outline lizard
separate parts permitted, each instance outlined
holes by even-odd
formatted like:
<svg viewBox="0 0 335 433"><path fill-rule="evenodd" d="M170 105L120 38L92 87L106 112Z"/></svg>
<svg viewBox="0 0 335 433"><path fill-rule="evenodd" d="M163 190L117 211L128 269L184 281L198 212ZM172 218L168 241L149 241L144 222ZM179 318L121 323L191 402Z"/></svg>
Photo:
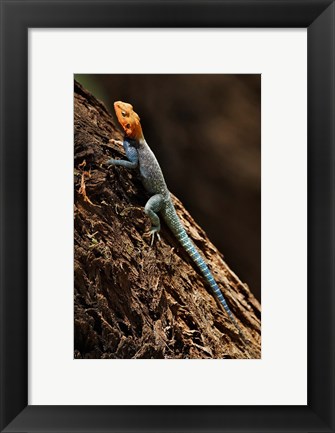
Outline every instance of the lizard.
<svg viewBox="0 0 335 433"><path fill-rule="evenodd" d="M155 234L159 240L160 223L159 212L162 217L173 234L188 254L199 269L238 332L241 339L245 344L247 341L242 331L228 305L219 287L207 265L188 235L182 223L177 214L174 206L160 166L152 150L151 150L144 137L139 116L134 110L132 105L128 103L117 100L114 104L114 108L118 121L123 129L124 139L122 143L128 160L118 159L109 159L106 163L107 166L121 166L130 169L134 169L139 168L140 176L143 185L146 190L151 196L147 202L144 209L145 213L151 220L151 228L148 234L151 235L151 246L155 237Z"/></svg>

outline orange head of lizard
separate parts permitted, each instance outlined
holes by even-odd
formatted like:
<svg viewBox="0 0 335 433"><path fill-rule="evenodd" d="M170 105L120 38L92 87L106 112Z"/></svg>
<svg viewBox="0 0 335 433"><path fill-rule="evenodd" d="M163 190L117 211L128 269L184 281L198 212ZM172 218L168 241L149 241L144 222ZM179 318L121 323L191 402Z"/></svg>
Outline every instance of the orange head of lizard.
<svg viewBox="0 0 335 433"><path fill-rule="evenodd" d="M114 104L114 107L117 118L125 133L126 137L136 140L143 138L142 127L141 129L140 119L137 113L133 111L133 108L131 104L120 101L116 101Z"/></svg>

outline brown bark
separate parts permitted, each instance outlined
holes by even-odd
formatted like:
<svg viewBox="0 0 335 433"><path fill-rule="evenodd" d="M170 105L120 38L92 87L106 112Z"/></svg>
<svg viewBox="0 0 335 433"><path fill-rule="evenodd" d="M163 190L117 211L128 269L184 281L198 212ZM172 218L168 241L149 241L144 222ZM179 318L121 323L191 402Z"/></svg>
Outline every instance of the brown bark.
<svg viewBox="0 0 335 433"><path fill-rule="evenodd" d="M149 238L142 235L151 227L143 209L148 197L136 172L119 167L107 168L104 163L111 157L123 158L124 154L122 147L110 143L110 139L121 139L113 120L103 104L96 99L75 82L74 107L74 180L75 184L74 213L74 338L75 358L260 358L260 305L250 291L229 268L216 248L211 244L203 230L195 222L179 200L173 197L177 212L194 242L203 255L249 342L245 346L227 315L216 300L210 288L190 259L166 226L162 223L161 240L151 247Z"/></svg>

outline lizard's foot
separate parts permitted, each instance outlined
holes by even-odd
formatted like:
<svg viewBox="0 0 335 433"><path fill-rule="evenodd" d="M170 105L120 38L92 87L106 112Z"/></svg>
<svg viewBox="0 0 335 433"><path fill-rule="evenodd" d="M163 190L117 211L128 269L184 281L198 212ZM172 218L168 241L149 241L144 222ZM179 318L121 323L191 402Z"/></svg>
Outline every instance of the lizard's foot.
<svg viewBox="0 0 335 433"><path fill-rule="evenodd" d="M124 143L120 140L110 139L109 142L111 144L122 146L123 144Z"/></svg>
<svg viewBox="0 0 335 433"><path fill-rule="evenodd" d="M112 158L110 159L109 160L105 162L105 165L109 167L109 166L114 165L115 165L114 163L116 160Z"/></svg>
<svg viewBox="0 0 335 433"><path fill-rule="evenodd" d="M160 229L160 226L156 227L152 227L150 231L146 233L144 233L143 237L147 237L149 236L151 237L150 246L152 246L154 241L155 235L156 235L158 240L160 241L160 237L159 233Z"/></svg>

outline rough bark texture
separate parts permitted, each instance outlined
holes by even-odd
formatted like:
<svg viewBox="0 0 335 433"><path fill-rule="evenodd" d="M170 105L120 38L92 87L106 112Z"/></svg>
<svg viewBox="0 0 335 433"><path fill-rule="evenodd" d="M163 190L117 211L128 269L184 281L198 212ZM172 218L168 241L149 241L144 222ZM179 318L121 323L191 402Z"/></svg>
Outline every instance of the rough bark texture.
<svg viewBox="0 0 335 433"><path fill-rule="evenodd" d="M124 154L122 147L110 144L110 139L121 139L113 120L103 104L82 88L79 84L75 82L74 107L74 262L74 340L75 358L260 358L260 305L250 291L229 268L216 248L211 244L203 230L198 226L178 199L173 198L178 213L188 233L205 258L229 305L249 341L248 345L244 345L227 315L217 302L210 288L186 253L174 238L166 226L162 223L161 240L150 247L150 239L142 235L149 229L150 224L143 210L148 197L136 172L119 167L108 168L103 164L111 157L123 158Z"/></svg>

